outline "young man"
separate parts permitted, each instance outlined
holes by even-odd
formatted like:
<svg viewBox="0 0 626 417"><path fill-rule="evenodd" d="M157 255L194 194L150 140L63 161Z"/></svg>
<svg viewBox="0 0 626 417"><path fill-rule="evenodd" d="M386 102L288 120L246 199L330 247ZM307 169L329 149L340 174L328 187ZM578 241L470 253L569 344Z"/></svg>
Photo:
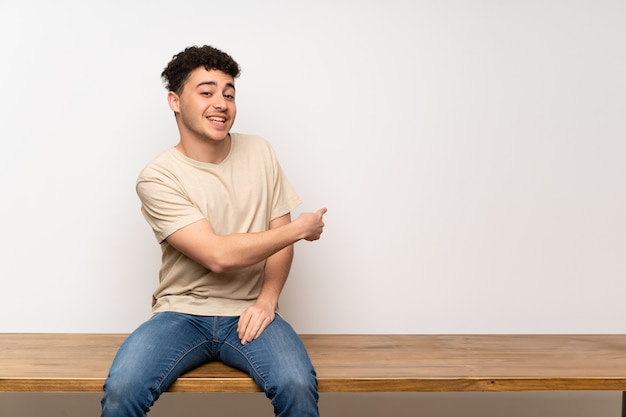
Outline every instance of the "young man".
<svg viewBox="0 0 626 417"><path fill-rule="evenodd" d="M240 74L239 66L228 54L209 46L187 48L175 56L162 73L180 134L180 141L155 159L142 171L137 182L137 191L142 203L142 211L162 248L160 283L153 296L153 315L129 336L117 353L104 386L101 417L126 417L145 416L154 402L183 373L208 361L217 360L248 372L271 400L277 416L305 417L318 415L317 379L308 355L298 336L287 322L276 314L279 296L291 266L294 243L300 240L316 241L322 232L325 209L303 214L291 222L290 213L300 201L285 177L270 145L259 137L229 132L236 116L234 79Z"/></svg>

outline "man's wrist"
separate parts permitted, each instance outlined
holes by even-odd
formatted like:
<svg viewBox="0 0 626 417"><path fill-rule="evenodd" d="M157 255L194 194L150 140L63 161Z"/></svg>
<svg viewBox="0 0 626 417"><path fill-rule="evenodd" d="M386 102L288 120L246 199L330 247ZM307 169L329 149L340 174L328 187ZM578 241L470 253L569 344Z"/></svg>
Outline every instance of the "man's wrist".
<svg viewBox="0 0 626 417"><path fill-rule="evenodd" d="M278 304L278 300L273 301L268 299L262 298L258 297L260 298L257 298L256 304L263 307L266 307L267 309L276 310Z"/></svg>

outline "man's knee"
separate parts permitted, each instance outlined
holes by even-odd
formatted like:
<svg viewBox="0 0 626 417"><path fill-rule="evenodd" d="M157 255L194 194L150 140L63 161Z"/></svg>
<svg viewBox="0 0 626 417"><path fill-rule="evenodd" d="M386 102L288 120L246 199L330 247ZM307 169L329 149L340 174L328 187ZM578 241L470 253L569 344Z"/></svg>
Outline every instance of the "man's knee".
<svg viewBox="0 0 626 417"><path fill-rule="evenodd" d="M103 388L102 407L102 417L133 416L144 416L149 410L156 400L153 392L145 386L145 384L129 375L121 375L107 378Z"/></svg>
<svg viewBox="0 0 626 417"><path fill-rule="evenodd" d="M280 417L290 417L294 416L303 417L319 417L318 405L319 395L317 389L317 379L314 372L298 373L289 372L287 376L280 378L278 384L275 388L275 395L270 397L274 406L275 414Z"/></svg>
<svg viewBox="0 0 626 417"><path fill-rule="evenodd" d="M317 392L317 378L314 369L304 367L299 369L295 369L293 368L288 371L283 372L279 372L279 375L276 380L276 391L290 392L294 395L298 395L298 393L304 393Z"/></svg>

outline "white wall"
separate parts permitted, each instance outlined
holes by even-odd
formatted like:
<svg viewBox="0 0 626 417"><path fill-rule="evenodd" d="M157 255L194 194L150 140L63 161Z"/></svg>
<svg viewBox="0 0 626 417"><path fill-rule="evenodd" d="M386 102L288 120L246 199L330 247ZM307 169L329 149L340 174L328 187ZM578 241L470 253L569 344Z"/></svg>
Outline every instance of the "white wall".
<svg viewBox="0 0 626 417"><path fill-rule="evenodd" d="M626 333L622 304L626 272L626 118L626 3L620 0L442 1L253 1L22 1L1 0L0 7L0 76L4 100L0 104L0 182L3 224L0 319L1 332L129 332L149 315L150 295L156 284L160 250L140 214L133 186L137 173L151 158L178 140L159 74L172 55L189 45L209 43L231 53L244 69L238 87L237 131L262 134L273 143L287 173L305 202L299 211L329 207L322 241L298 243L294 268L282 300L283 312L300 333Z"/></svg>

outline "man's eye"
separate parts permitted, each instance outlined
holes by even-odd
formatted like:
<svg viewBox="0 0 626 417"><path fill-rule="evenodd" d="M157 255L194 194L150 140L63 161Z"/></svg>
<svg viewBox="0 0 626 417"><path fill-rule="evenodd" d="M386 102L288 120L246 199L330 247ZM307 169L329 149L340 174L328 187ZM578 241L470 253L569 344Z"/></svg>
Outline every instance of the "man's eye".
<svg viewBox="0 0 626 417"><path fill-rule="evenodd" d="M206 96L210 96L213 94L210 92L202 92L199 94Z"/></svg>
<svg viewBox="0 0 626 417"><path fill-rule="evenodd" d="M230 100L234 100L235 98L235 96L233 95L229 95L227 94L223 96L225 97L225 98Z"/></svg>

